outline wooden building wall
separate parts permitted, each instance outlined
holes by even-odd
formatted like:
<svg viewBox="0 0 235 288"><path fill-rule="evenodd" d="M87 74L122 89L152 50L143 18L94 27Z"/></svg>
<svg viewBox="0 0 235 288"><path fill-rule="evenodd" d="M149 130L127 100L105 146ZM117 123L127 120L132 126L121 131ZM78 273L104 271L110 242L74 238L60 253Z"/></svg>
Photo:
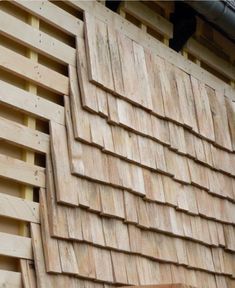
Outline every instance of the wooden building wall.
<svg viewBox="0 0 235 288"><path fill-rule="evenodd" d="M125 2L120 10L121 16L108 10L101 3L81 1L51 2L46 0L33 2L16 0L11 2L1 1L0 22L1 33L0 60L0 231L0 283L6 287L98 287L175 283L184 283L193 287L224 288L235 287L235 215L234 211L235 191L234 169L235 165L235 93L232 87L235 76L232 54L228 44L225 50L232 58L221 57L192 38L181 56L168 48L167 44L172 32L172 25L163 16L154 17L157 12L151 7L142 3ZM169 6L159 3L161 10ZM199 48L205 49L199 53Z"/></svg>

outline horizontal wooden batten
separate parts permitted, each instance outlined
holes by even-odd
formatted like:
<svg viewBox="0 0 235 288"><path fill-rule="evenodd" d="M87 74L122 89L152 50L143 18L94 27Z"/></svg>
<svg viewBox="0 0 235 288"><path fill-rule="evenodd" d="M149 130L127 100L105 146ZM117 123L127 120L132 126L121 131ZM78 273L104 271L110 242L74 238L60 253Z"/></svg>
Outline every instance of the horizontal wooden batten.
<svg viewBox="0 0 235 288"><path fill-rule="evenodd" d="M21 111L27 114L35 116L42 119L51 120L64 125L64 107L31 93L0 80L0 103L16 109Z"/></svg>
<svg viewBox="0 0 235 288"><path fill-rule="evenodd" d="M42 153L48 153L49 151L49 136L46 134L27 127L23 125L17 123L6 119L2 117L0 117L0 139L2 139L11 143L13 143L22 147L26 147Z"/></svg>
<svg viewBox="0 0 235 288"><path fill-rule="evenodd" d="M6 233L0 232L0 255L5 256L20 258L29 259L33 259L32 250L31 238L24 237Z"/></svg>
<svg viewBox="0 0 235 288"><path fill-rule="evenodd" d="M76 53L75 49L69 46L49 35L39 30L32 27L32 26L28 25L7 13L0 11L1 25L0 29L0 33L6 36L31 49L35 49L38 52L64 64L70 64L75 66L76 62ZM11 25L8 24L11 23Z"/></svg>
<svg viewBox="0 0 235 288"><path fill-rule="evenodd" d="M195 40L195 39L191 38L186 44L185 46L185 50L187 51L197 58L205 63L209 66L217 71L222 74L229 79L235 79L235 67L230 63L217 56L206 47Z"/></svg>
<svg viewBox="0 0 235 288"><path fill-rule="evenodd" d="M139 20L144 24L148 26L162 34L165 37L169 39L173 36L173 24L161 16L157 14L152 10L142 3L141 2L125 1L122 5L122 10L130 14Z"/></svg>
<svg viewBox="0 0 235 288"><path fill-rule="evenodd" d="M16 5L30 13L34 15L62 31L71 35L78 35L82 36L83 32L83 22L74 16L71 15L65 11L47 0L39 1L24 1L16 0L12 2L15 6Z"/></svg>
<svg viewBox="0 0 235 288"><path fill-rule="evenodd" d="M39 215L39 204L35 202L30 201L16 197L12 196L2 193L0 193L0 216L2 216L6 217L23 221L38 223L40 222Z"/></svg>
<svg viewBox="0 0 235 288"><path fill-rule="evenodd" d="M14 180L18 182L38 187L45 187L45 169L38 166L27 163L23 161L19 160L0 154L0 176L9 179Z"/></svg>
<svg viewBox="0 0 235 288"><path fill-rule="evenodd" d="M68 95L69 91L69 83L68 78L40 64L38 64L31 60L0 45L0 66L1 68L19 76L38 85L48 89L59 94Z"/></svg>
<svg viewBox="0 0 235 288"><path fill-rule="evenodd" d="M21 273L17 272L10 271L4 270L0 270L0 287L9 288L22 288L22 280Z"/></svg>

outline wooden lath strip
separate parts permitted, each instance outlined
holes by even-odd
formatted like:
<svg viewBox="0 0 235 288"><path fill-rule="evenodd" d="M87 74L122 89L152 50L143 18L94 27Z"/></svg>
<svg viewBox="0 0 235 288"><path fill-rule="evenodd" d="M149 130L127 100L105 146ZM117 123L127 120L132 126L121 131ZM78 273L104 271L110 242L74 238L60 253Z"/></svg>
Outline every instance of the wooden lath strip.
<svg viewBox="0 0 235 288"><path fill-rule="evenodd" d="M45 187L45 168L42 168L38 166L27 163L23 161L19 160L0 154L0 176L9 179L14 180L18 182L27 184L38 187Z"/></svg>
<svg viewBox="0 0 235 288"><path fill-rule="evenodd" d="M156 13L141 2L125 1L124 1L122 6L122 10L130 14L135 17L146 25L156 30L160 33L166 38L169 39L172 37L173 33L173 24L164 18L160 15L156 15Z"/></svg>
<svg viewBox="0 0 235 288"><path fill-rule="evenodd" d="M39 1L23 1L17 0L11 3L13 3L14 4L34 15L48 23L61 30L71 35L78 35L82 36L83 34L83 22L77 18L73 16L68 13L47 0Z"/></svg>
<svg viewBox="0 0 235 288"><path fill-rule="evenodd" d="M31 260L33 258L32 251L32 247L31 238L24 237L6 233L0 232L0 255L5 256L20 258L29 259Z"/></svg>
<svg viewBox="0 0 235 288"><path fill-rule="evenodd" d="M69 46L49 35L35 28L28 25L7 13L0 11L1 25L0 29L0 33L6 36L31 49L34 49L42 54L47 56L60 62L64 64L69 64L75 66L76 62L76 53L75 49ZM8 24L11 23L11 25Z"/></svg>
<svg viewBox="0 0 235 288"><path fill-rule="evenodd" d="M22 280L21 273L17 272L2 270L0 270L0 287L9 288L22 288Z"/></svg>
<svg viewBox="0 0 235 288"><path fill-rule="evenodd" d="M38 203L26 200L16 197L8 195L4 193L0 193L0 216L2 216L10 218L24 221L29 222L39 223L39 205Z"/></svg>
<svg viewBox="0 0 235 288"><path fill-rule="evenodd" d="M18 146L31 149L45 154L49 152L49 136L46 134L39 131L37 131L33 129L9 120L0 116L0 139L2 139L8 142L16 144Z"/></svg>
<svg viewBox="0 0 235 288"><path fill-rule="evenodd" d="M64 124L64 107L38 96L26 91L16 87L1 80L0 81L0 103L11 107L19 110L27 114L36 116L40 118L48 120L52 120L60 124Z"/></svg>
<svg viewBox="0 0 235 288"><path fill-rule="evenodd" d="M69 91L69 83L68 78L40 64L35 64L35 62L17 53L13 52L13 51L2 46L0 46L0 67L27 80L39 85L59 94L64 94L68 95Z"/></svg>

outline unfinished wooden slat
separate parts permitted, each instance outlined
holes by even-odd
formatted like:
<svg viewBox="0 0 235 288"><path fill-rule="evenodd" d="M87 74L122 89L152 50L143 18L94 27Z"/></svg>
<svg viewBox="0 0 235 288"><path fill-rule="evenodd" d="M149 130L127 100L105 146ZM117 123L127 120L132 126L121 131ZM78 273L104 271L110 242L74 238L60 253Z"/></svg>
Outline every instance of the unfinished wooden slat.
<svg viewBox="0 0 235 288"><path fill-rule="evenodd" d="M181 70L176 68L175 70L175 74L178 93L179 97L180 109L183 120L184 125L192 129L196 132L198 131L196 115L195 106L193 95L190 78L189 75L185 73Z"/></svg>
<svg viewBox="0 0 235 288"><path fill-rule="evenodd" d="M43 19L44 21L65 32L66 33L73 35L83 35L83 26L82 21L68 13L64 10L58 7L52 3L46 0L39 1L34 3L26 1L20 1L18 0L13 3L17 5L30 13L31 13L39 18Z"/></svg>
<svg viewBox="0 0 235 288"><path fill-rule="evenodd" d="M145 59L147 67L148 67L147 72L148 76L148 80L150 88L152 103L152 109L157 115L162 116L164 117L165 115L163 101L162 89L162 84L160 80L160 68L158 64L158 59L149 49L145 49Z"/></svg>
<svg viewBox="0 0 235 288"><path fill-rule="evenodd" d="M25 183L33 186L40 187L45 187L45 169L41 167L34 165L6 156L2 154L0 154L0 176L5 178L14 180L18 182Z"/></svg>
<svg viewBox="0 0 235 288"><path fill-rule="evenodd" d="M91 278L89 279L94 279L96 278L96 274L94 261L94 257L93 250L91 246L86 244L75 243L74 245L74 249L77 260L78 266L78 272L79 276L86 277Z"/></svg>
<svg viewBox="0 0 235 288"><path fill-rule="evenodd" d="M22 288L22 280L21 273L17 272L10 271L4 270L0 270L0 284L2 287L9 288Z"/></svg>
<svg viewBox="0 0 235 288"><path fill-rule="evenodd" d="M227 97L225 97L225 101L227 110L228 122L229 123L230 135L232 143L233 151L235 150L235 124L234 126L235 120L235 102L230 99Z"/></svg>
<svg viewBox="0 0 235 288"><path fill-rule="evenodd" d="M90 125L89 120L89 116L93 117L87 113L82 109L82 105L80 97L79 85L76 68L69 66L70 89L70 103L66 96L65 99L65 107L67 112L71 106L71 115L67 115L71 117L72 116L74 136L77 139L81 138L86 141L91 142Z"/></svg>
<svg viewBox="0 0 235 288"><path fill-rule="evenodd" d="M1 33L8 37L13 39L22 44L37 51L38 52L50 57L64 64L69 64L75 66L76 64L76 50L60 41L43 32L28 25L14 17L0 10L1 24ZM8 24L11 23L11 25Z"/></svg>
<svg viewBox="0 0 235 288"><path fill-rule="evenodd" d="M62 240L58 242L59 248L59 253L60 257L61 267L62 272L66 273L67 274L78 275L78 266L77 261L74 250L73 245L73 244L67 241L62 241Z"/></svg>
<svg viewBox="0 0 235 288"><path fill-rule="evenodd" d="M227 114L226 110L225 101L223 93L218 91L218 90L214 91L214 90L207 86L206 88L209 100L214 125L215 139L216 143L230 150L232 149L231 138L230 138L228 122Z"/></svg>
<svg viewBox="0 0 235 288"><path fill-rule="evenodd" d="M35 65L34 61L29 59L2 46L0 46L0 67L27 80L39 85L59 94L64 94L68 95L69 89L69 85L68 78L40 64ZM55 82L58 85L54 85Z"/></svg>
<svg viewBox="0 0 235 288"><path fill-rule="evenodd" d="M36 288L36 275L33 263L34 262L30 260L20 259L20 265L22 276L23 287L26 288Z"/></svg>
<svg viewBox="0 0 235 288"><path fill-rule="evenodd" d="M151 91L147 72L148 68L145 58L145 55L143 47L137 43L133 41L133 51L134 57L135 69L137 77L137 81L136 94L137 94L139 95L135 97L140 100L139 104L144 107L148 108L150 110L154 109L153 108L153 104L152 102Z"/></svg>
<svg viewBox="0 0 235 288"><path fill-rule="evenodd" d="M42 239L41 238L40 225L32 223L31 222L30 228L32 236L32 240L33 252L35 266L36 270L37 280L37 287L39 288L43 288L45 284L47 288L52 288L53 286L53 278L46 273L44 258L43 249Z"/></svg>
<svg viewBox="0 0 235 288"><path fill-rule="evenodd" d="M85 35L87 52L88 58L89 68L88 68L90 80L92 80L106 88L112 91L114 90L114 87L112 71L108 41L107 24L97 19L92 15L86 12L85 13Z"/></svg>
<svg viewBox="0 0 235 288"><path fill-rule="evenodd" d="M0 81L0 103L21 111L27 114L37 116L35 117L42 118L48 120L52 120L61 124L64 124L64 109L63 107L52 102L21 89L7 83L1 80Z"/></svg>
<svg viewBox="0 0 235 288"><path fill-rule="evenodd" d="M117 36L119 52L120 57L121 61L122 74L123 78L124 86L125 97L132 102L141 104L140 101L138 91L136 90L138 86L137 79L137 77L135 69L135 63L133 47L133 41L129 38L124 35L124 34L117 32Z"/></svg>
<svg viewBox="0 0 235 288"><path fill-rule="evenodd" d="M124 95L124 86L122 73L121 66L121 61L118 48L117 35L117 31L110 25L109 24L107 28L108 30L108 41L110 53L111 63L113 80L114 84L114 88L118 95Z"/></svg>
<svg viewBox="0 0 235 288"><path fill-rule="evenodd" d="M47 206L46 199L46 194L45 196L46 191L44 189L40 189L40 203L41 221L41 225L43 233L42 234L43 245L44 251L46 268L47 272L60 273L61 273L60 259L59 255L59 251L57 239L52 238L50 234L49 223Z"/></svg>
<svg viewBox="0 0 235 288"><path fill-rule="evenodd" d="M26 237L0 232L0 255L12 257L28 259L33 259L31 243L31 239Z"/></svg>
<svg viewBox="0 0 235 288"><path fill-rule="evenodd" d="M25 126L9 120L2 117L0 117L0 139L6 140L8 142L16 144L22 147L26 147L43 153L48 153L49 151L49 136L46 134L39 131L35 131L34 129L29 128Z"/></svg>
<svg viewBox="0 0 235 288"><path fill-rule="evenodd" d="M39 223L39 207L38 203L12 196L2 193L0 193L0 215L2 216L20 220L24 221L31 222Z"/></svg>
<svg viewBox="0 0 235 288"><path fill-rule="evenodd" d="M194 99L196 107L196 112L198 124L199 132L200 134L208 139L213 140L215 140L213 122L210 107L209 101L206 89L204 84L193 77L191 75L191 80L194 97Z"/></svg>
<svg viewBox="0 0 235 288"><path fill-rule="evenodd" d="M148 26L157 31L168 39L172 37L172 31L173 31L171 22L167 21L166 19L159 15L158 14L156 18L156 13L145 5L140 2L135 3L133 2L124 2L122 8L124 11L132 15Z"/></svg>
<svg viewBox="0 0 235 288"><path fill-rule="evenodd" d="M152 115L151 114L152 129L153 133L153 137L157 139L159 141L167 145L170 145L170 141L169 126L168 122L162 119L156 117Z"/></svg>
<svg viewBox="0 0 235 288"><path fill-rule="evenodd" d="M96 87L91 83L90 82L88 78L88 65L86 57L85 44L83 39L77 37L76 39L77 55L77 65L78 69L77 70L80 87L81 91L81 95L82 103L84 107L92 112L98 112L98 106L96 92Z"/></svg>
<svg viewBox="0 0 235 288"><path fill-rule="evenodd" d="M54 169L57 198L59 201L73 205L78 206L78 187L76 187L76 182L75 178L71 174L68 152L67 136L66 135L65 127L52 121L50 123L51 135L52 139L51 143L52 155L53 164ZM63 165L61 165L61 159L63 159Z"/></svg>
<svg viewBox="0 0 235 288"><path fill-rule="evenodd" d="M109 250L105 250L97 247L93 247L94 258L96 274L96 279L99 280L109 282L113 282L113 276L112 265L111 254Z"/></svg>
<svg viewBox="0 0 235 288"><path fill-rule="evenodd" d="M163 60L158 57L158 61L160 69L160 76L162 87L163 100L164 106L165 114L168 119L171 119L179 123L183 123L179 102L179 97L176 84L174 66L168 62Z"/></svg>
<svg viewBox="0 0 235 288"><path fill-rule="evenodd" d="M114 281L117 283L127 283L127 278L125 266L125 254L121 253L118 253L114 251L111 251L111 255L114 272Z"/></svg>

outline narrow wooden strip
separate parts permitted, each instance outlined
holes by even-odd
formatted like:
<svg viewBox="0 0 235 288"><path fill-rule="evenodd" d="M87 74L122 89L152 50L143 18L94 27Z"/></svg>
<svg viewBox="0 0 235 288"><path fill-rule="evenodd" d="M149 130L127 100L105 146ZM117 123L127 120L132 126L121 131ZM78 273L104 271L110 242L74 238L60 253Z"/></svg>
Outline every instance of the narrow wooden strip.
<svg viewBox="0 0 235 288"><path fill-rule="evenodd" d="M38 203L26 200L16 197L1 193L0 194L0 215L2 216L20 220L24 221L31 222L39 223L39 207Z"/></svg>
<svg viewBox="0 0 235 288"><path fill-rule="evenodd" d="M140 2L126 1L128 2L123 2L122 9L129 14L130 14L138 19L143 23L148 26L157 31L167 38L168 39L170 39L173 35L173 27L172 23L168 21L154 11L149 8L145 5Z"/></svg>
<svg viewBox="0 0 235 288"><path fill-rule="evenodd" d="M66 203L77 206L78 204L78 188L76 184L76 178L71 173L70 163L69 159L67 137L65 127L52 121L50 123L51 136L52 138L51 142L52 156L54 171L55 180L57 196L57 200ZM60 162L63 161L63 164Z"/></svg>
<svg viewBox="0 0 235 288"><path fill-rule="evenodd" d="M76 50L53 37L43 32L28 25L7 13L0 11L1 24L0 31L2 34L12 39L25 46L51 58L64 64L69 64L75 66L76 64ZM11 23L11 25L8 24Z"/></svg>
<svg viewBox="0 0 235 288"><path fill-rule="evenodd" d="M20 264L22 276L23 287L26 288L37 288L36 281L36 275L34 267L33 261L30 260L20 259Z"/></svg>
<svg viewBox="0 0 235 288"><path fill-rule="evenodd" d="M46 193L45 189L40 189L40 194L41 222L42 232L43 230L42 236L44 252L46 265L47 272L60 273L61 273L61 269L59 252L58 243L57 239L51 237L50 233L49 224L49 217L48 213L50 213L47 208L46 197Z"/></svg>
<svg viewBox="0 0 235 288"><path fill-rule="evenodd" d="M64 94L68 95L69 91L69 83L68 78L40 64L35 64L35 62L17 53L13 52L13 51L2 46L0 46L0 67L25 79L33 82L52 91L60 94Z"/></svg>
<svg viewBox="0 0 235 288"><path fill-rule="evenodd" d="M22 280L21 273L17 272L8 271L4 270L0 270L0 286L6 288L22 288Z"/></svg>
<svg viewBox="0 0 235 288"><path fill-rule="evenodd" d="M233 65L227 61L222 58L219 57L209 49L195 40L195 39L190 38L187 42L185 46L185 49L191 54L197 58L197 59L202 61L226 77L227 77L231 80L235 78L235 69Z"/></svg>
<svg viewBox="0 0 235 288"><path fill-rule="evenodd" d="M44 256L41 236L40 225L38 224L31 223L31 229L33 252L35 266L36 270L37 282L37 287L39 288L43 288L48 287L46 288L51 288L55 287L53 284L53 276L46 273Z"/></svg>
<svg viewBox="0 0 235 288"><path fill-rule="evenodd" d="M48 23L52 25L60 30L64 31L66 33L73 35L78 35L82 36L83 32L83 24L81 20L63 10L47 0L37 1L33 2L29 1L23 1L17 0L13 2L13 3L18 6Z"/></svg>
<svg viewBox="0 0 235 288"><path fill-rule="evenodd" d="M98 106L96 94L96 88L94 84L90 83L90 82L88 78L88 65L86 57L86 53L84 39L76 37L76 41L77 53L78 54L77 59L77 70L78 76L81 92L82 105L86 108L93 112L98 112Z"/></svg>
<svg viewBox="0 0 235 288"><path fill-rule="evenodd" d="M20 146L20 147L24 147L32 149L39 152L45 153L45 154L49 152L49 136L46 134L27 127L25 126L9 120L2 117L0 117L0 139L6 140L7 142L14 143Z"/></svg>
<svg viewBox="0 0 235 288"><path fill-rule="evenodd" d="M14 235L1 232L0 233L0 255L12 257L28 259L33 259L32 251L31 240L30 238Z"/></svg>
<svg viewBox="0 0 235 288"><path fill-rule="evenodd" d="M14 180L18 182L25 183L33 186L40 187L45 187L45 169L35 165L29 164L25 162L0 154L0 176L5 178Z"/></svg>
<svg viewBox="0 0 235 288"><path fill-rule="evenodd" d="M6 105L24 112L30 115L33 115L39 118L48 120L52 120L58 123L64 124L64 108L61 106L31 93L16 87L1 80L0 81L0 103Z"/></svg>

